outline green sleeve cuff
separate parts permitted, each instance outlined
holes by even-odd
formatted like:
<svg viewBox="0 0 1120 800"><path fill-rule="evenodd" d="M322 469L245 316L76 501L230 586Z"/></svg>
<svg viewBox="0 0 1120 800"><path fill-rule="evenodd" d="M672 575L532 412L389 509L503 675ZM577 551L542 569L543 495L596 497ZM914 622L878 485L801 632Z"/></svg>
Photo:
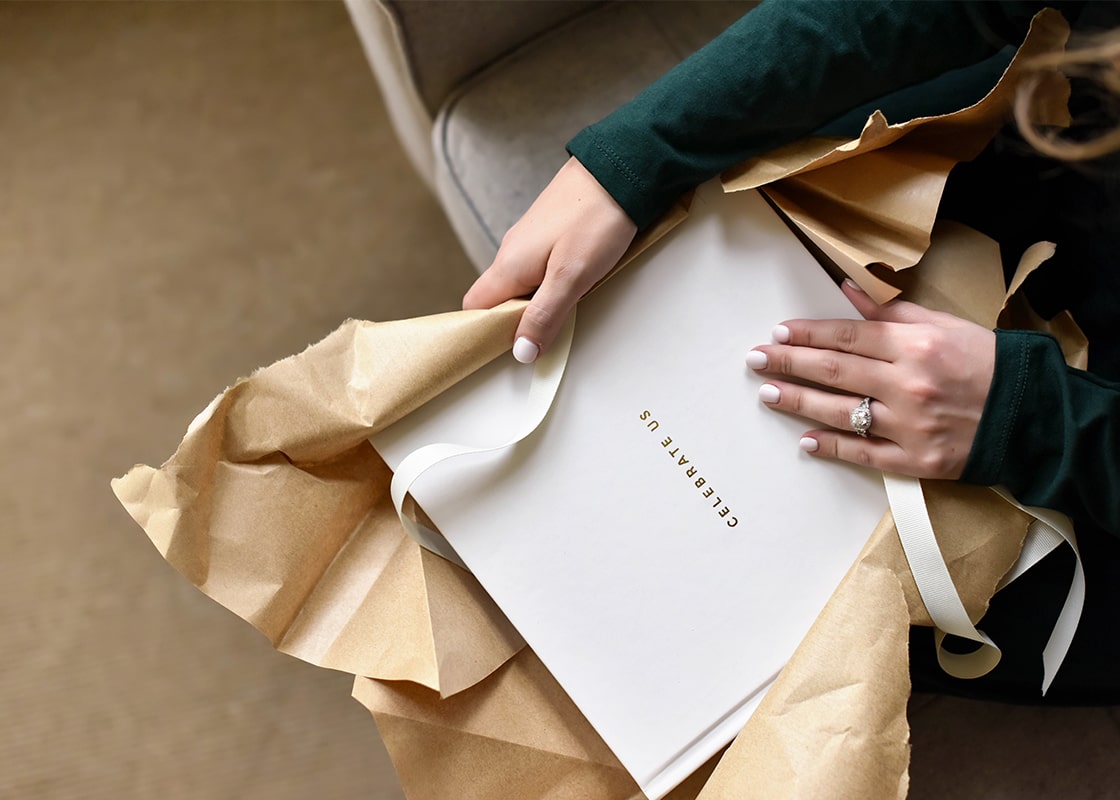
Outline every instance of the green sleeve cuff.
<svg viewBox="0 0 1120 800"><path fill-rule="evenodd" d="M577 134L567 145L567 149L600 183L637 226L640 231L652 225L676 198L666 196L666 192L653 190L628 162L626 157L618 152L607 137L600 136L594 126L589 126Z"/></svg>
<svg viewBox="0 0 1120 800"><path fill-rule="evenodd" d="M997 330L995 366L992 382L975 439L961 478L964 482L982 485L993 485L1002 483L1009 447L1013 437L1020 435L1019 413L1031 374L1032 367L1038 369L1040 355L1042 363L1046 361L1046 342L1053 339L1029 332ZM1036 362L1032 365L1032 354Z"/></svg>
<svg viewBox="0 0 1120 800"><path fill-rule="evenodd" d="M1120 385L1067 366L1058 343L1051 336L1035 332L997 330L996 358L993 379L980 423L961 481L982 485L1004 485L1024 504L1059 510L1075 519L1085 519L1120 536L1120 410Z"/></svg>

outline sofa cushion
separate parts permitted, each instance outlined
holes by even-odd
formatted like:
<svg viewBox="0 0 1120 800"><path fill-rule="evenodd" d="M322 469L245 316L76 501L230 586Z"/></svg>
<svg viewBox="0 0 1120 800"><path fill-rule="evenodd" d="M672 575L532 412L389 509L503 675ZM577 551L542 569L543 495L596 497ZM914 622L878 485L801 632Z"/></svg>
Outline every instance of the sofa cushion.
<svg viewBox="0 0 1120 800"><path fill-rule="evenodd" d="M490 264L505 231L516 222L567 158L564 145L575 133L627 101L746 12L755 2L704 1L700 2L624 2L598 7L560 26L499 61L462 86L441 109L433 129L436 190L472 262L480 271Z"/></svg>

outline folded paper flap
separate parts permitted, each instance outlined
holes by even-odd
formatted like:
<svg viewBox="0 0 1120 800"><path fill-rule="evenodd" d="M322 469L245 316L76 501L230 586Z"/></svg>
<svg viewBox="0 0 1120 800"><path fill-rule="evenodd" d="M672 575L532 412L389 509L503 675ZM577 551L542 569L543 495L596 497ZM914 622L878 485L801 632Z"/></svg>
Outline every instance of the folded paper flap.
<svg viewBox="0 0 1120 800"><path fill-rule="evenodd" d="M491 800L508 797L543 798L550 800L586 800L590 798L610 798L614 800L647 800L622 767L610 767L497 739L474 735L409 719L374 713L383 742L394 742L393 761L402 785L408 787L408 800L444 800L452 796L458 800ZM440 754L438 769L432 767L423 753Z"/></svg>
<svg viewBox="0 0 1120 800"><path fill-rule="evenodd" d="M527 648L485 681L458 698L440 703L432 692L407 684L356 678L352 695L372 713L410 798L489 800L506 797L584 800L645 800L644 794L533 653ZM694 800L719 760L717 755L666 796L664 800Z"/></svg>
<svg viewBox="0 0 1120 800"><path fill-rule="evenodd" d="M365 442L347 456L310 468L296 468L279 455L247 465L219 461L213 472L210 519L203 538L197 528L186 531L203 542L168 548L168 561L178 568L196 570L192 577L201 590L257 627L280 650L325 667L416 680L450 694L486 676L521 645L500 613L486 599L469 575L447 575L455 569L438 564L433 578L423 555L401 529L386 495L389 471ZM450 607L457 616L456 636L472 638L474 647L447 657L435 632ZM466 600L484 611L469 616L459 613ZM262 548L257 529L270 531L271 546Z"/></svg>
<svg viewBox="0 0 1120 800"><path fill-rule="evenodd" d="M844 241L844 237L835 235L835 231L821 225L816 217L806 213L775 185L761 191L782 218L820 262L834 273L848 277L854 281L878 303L886 303L899 295L899 289L873 272L861 247Z"/></svg>
<svg viewBox="0 0 1120 800"><path fill-rule="evenodd" d="M523 647L525 642L474 577L469 572L421 548L420 555L424 572L435 657L441 676L439 691L445 697L455 694L472 686L487 676Z"/></svg>
<svg viewBox="0 0 1120 800"><path fill-rule="evenodd" d="M1025 284L1030 275L1056 253L1056 246L1049 242L1038 242L1025 250L1015 271L998 315L998 326L1007 329L1017 329L1034 330L1050 334L1058 341L1068 366L1084 370L1088 365L1088 340L1069 312L1065 310L1049 320L1044 319L1033 310L1028 301L1024 289Z"/></svg>
<svg viewBox="0 0 1120 800"><path fill-rule="evenodd" d="M883 279L901 291L901 298L930 309L952 314L988 328L993 328L1006 293L999 245L994 240L971 228L949 220L940 220L935 223L930 246L915 269L895 273L881 272Z"/></svg>
<svg viewBox="0 0 1120 800"><path fill-rule="evenodd" d="M188 487L174 479L168 472L143 465L136 465L126 476L112 480L112 489L124 508L147 533L161 554L166 556L180 517L181 497L186 504L192 502L194 498Z"/></svg>
<svg viewBox="0 0 1120 800"><path fill-rule="evenodd" d="M429 630L428 600L424 581L418 579L420 553L405 536L375 510L365 520L347 545L340 550L278 645L281 650L296 653L315 664L342 669L346 663L363 664L372 672L401 679L413 678L429 686L440 686ZM371 632L392 632L396 626L409 638L403 642L399 636L371 635Z"/></svg>
<svg viewBox="0 0 1120 800"><path fill-rule="evenodd" d="M957 161L942 155L926 153L904 141L891 147L866 153L857 160L845 160L796 177L787 178L767 187L766 192L773 204L815 248L819 254L860 285L880 304L898 295L893 285L868 270L873 265L882 265L899 272L916 264L928 250L937 212L950 170Z"/></svg>
<svg viewBox="0 0 1120 800"><path fill-rule="evenodd" d="M751 159L724 172L721 177L726 191L744 191L769 185L773 183L844 159L846 155L832 156L834 152L844 153L857 145L858 141L835 137L820 137L812 136L775 149Z"/></svg>
<svg viewBox="0 0 1120 800"><path fill-rule="evenodd" d="M341 549L300 609L297 617L276 646L280 650L325 667L420 683L448 696L469 687L489 674L524 643L470 575L459 568L418 548L403 532L381 482L377 503L347 543Z"/></svg>
<svg viewBox="0 0 1120 800"><path fill-rule="evenodd" d="M889 146L903 137L917 124L921 124L924 120L915 120L899 125L891 125L880 111L875 111L869 117L859 137L853 140L818 137L810 137L775 149L762 156L751 159L724 172L721 177L726 191L745 191L826 168Z"/></svg>
<svg viewBox="0 0 1120 800"><path fill-rule="evenodd" d="M404 718L436 726L454 729L474 737L485 737L618 769L622 766L532 651L526 647L484 681L465 693L441 700L438 694L409 682L394 683L357 678L354 690L355 697L373 713Z"/></svg>
<svg viewBox="0 0 1120 800"><path fill-rule="evenodd" d="M901 146L871 153L857 161L846 161L804 176L786 179L767 189L768 195L807 232L826 239L861 265L880 263L897 270L915 265L929 245L929 238L949 170L955 162Z"/></svg>
<svg viewBox="0 0 1120 800"><path fill-rule="evenodd" d="M299 354L258 371L239 386L246 396L228 409L223 444L225 456L234 461L251 461L272 452L282 452L295 463L312 463L326 459L366 439L373 432L383 429L509 349L525 301L510 301L494 309L452 312L407 320L376 323L351 320L317 344Z"/></svg>
<svg viewBox="0 0 1120 800"><path fill-rule="evenodd" d="M1036 15L1024 40L1001 79L985 97L973 105L951 114L919 118L893 125L878 111L870 115L858 139L848 141L820 138L810 138L776 149L724 172L723 180L726 191L749 190L786 178L827 167L893 145L908 136L917 136L915 147L959 161L974 158L987 143L995 130L1010 119L1015 93L1023 76L1031 70L1030 60L1039 55L1061 49L1068 38L1070 28L1060 13L1052 9L1044 9ZM1068 124L1068 82L1051 73L1045 77L1037 92L1035 107L1039 120L1051 124Z"/></svg>
<svg viewBox="0 0 1120 800"><path fill-rule="evenodd" d="M817 203L827 203L831 209L846 211L844 218L859 226L869 225L895 232L895 236L909 240L917 235L927 239L934 218L924 206L914 207L913 199L916 194L923 194L930 188L940 191L941 180L935 176L955 164L956 160L912 146L909 142L901 142L898 146L875 151L867 154L856 162L844 161L803 176L789 178L782 182L782 191L817 198Z"/></svg>

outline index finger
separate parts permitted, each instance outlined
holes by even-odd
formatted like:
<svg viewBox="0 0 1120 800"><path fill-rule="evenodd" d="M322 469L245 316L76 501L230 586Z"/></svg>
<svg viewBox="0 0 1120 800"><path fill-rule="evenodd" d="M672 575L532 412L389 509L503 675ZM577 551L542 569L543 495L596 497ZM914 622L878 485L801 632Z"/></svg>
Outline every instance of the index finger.
<svg viewBox="0 0 1120 800"><path fill-rule="evenodd" d="M899 356L895 338L892 334L893 323L874 321L838 319L814 320L797 319L784 322L774 328L773 337L778 343L857 355L891 363Z"/></svg>
<svg viewBox="0 0 1120 800"><path fill-rule="evenodd" d="M540 284L544 276L545 268L543 258L530 258L519 261L506 253L500 252L490 267L479 276L464 296L462 305L464 309L490 308L512 298L530 295Z"/></svg>

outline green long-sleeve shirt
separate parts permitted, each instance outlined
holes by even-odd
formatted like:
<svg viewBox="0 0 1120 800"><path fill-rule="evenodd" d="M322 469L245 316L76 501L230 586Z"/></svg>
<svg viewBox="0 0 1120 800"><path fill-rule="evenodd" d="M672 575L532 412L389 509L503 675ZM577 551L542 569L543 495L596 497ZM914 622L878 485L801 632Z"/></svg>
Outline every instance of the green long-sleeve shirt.
<svg viewBox="0 0 1120 800"><path fill-rule="evenodd" d="M987 59L1005 46L1020 43L1032 17L1044 4L1032 2L838 2L773 0L762 4L615 113L580 132L567 146L642 229L658 218L680 194L739 162L813 132L871 100ZM1089 336L1092 374L1066 368L1054 340L1035 334L997 331L996 372L964 481L1006 485L1022 502L1061 510L1080 522L1120 535L1120 382L1120 336L1112 322L1120 312L1120 267L1114 266L1112 243L1120 230L1115 213L1087 233L1073 216L1080 211L1075 199L1082 194L1075 180L1058 199L1073 199L1072 209L1059 209L1043 221L1050 229L1043 237L1036 228L1021 233L1032 241L1048 237L1077 258L1057 259L1051 273L1077 261L1077 271L1066 275L1070 308ZM1008 238L1003 219L986 227L1002 242ZM1054 4L1075 20L1083 4ZM1120 209L1120 192L1108 190L1105 199Z"/></svg>
<svg viewBox="0 0 1120 800"><path fill-rule="evenodd" d="M619 110L575 135L567 147L596 177L642 229L663 214L681 194L732 165L806 135L861 104L907 86L918 84L955 68L975 64L1023 38L1033 15L1043 4L1032 2L988 3L959 0L913 3L907 2L794 0L762 3Z"/></svg>

